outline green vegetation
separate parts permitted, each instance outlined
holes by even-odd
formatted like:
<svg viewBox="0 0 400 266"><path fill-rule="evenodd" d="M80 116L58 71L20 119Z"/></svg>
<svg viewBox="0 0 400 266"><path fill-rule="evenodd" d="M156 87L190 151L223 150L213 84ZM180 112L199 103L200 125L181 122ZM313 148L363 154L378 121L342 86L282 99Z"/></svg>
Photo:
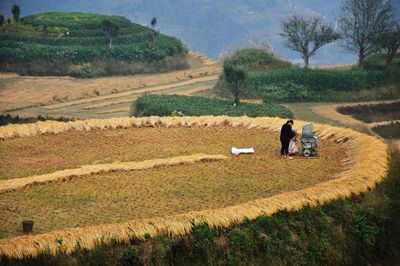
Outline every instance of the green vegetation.
<svg viewBox="0 0 400 266"><path fill-rule="evenodd" d="M23 265L27 263L41 265L152 265L261 265L338 265L397 265L400 259L400 221L398 217L400 210L400 152L393 150L391 154L391 159L387 178L373 190L364 194L313 208L306 208L298 212L290 212L282 211L270 217L262 216L253 221L249 221L224 229L214 229L204 225L195 227L189 235L172 238L165 236L154 238L149 237L144 241L132 239L128 244L99 245L91 251L77 249L70 257L61 253L55 257L43 253L38 258L21 261L0 260L5 265Z"/></svg>
<svg viewBox="0 0 400 266"><path fill-rule="evenodd" d="M398 98L400 77L400 54L395 56L390 66L386 67L386 57L382 54L374 55L366 59L364 68L338 69L303 69L293 66L288 62L276 58L271 54L261 49L249 48L238 51L224 61L224 72L215 88L215 92L222 97L231 98L261 98L265 103L278 102L278 103L334 101L375 100ZM245 80L240 88L239 97L234 93L238 90L232 90L232 84L228 79L233 68L245 71Z"/></svg>
<svg viewBox="0 0 400 266"><path fill-rule="evenodd" d="M77 76L86 76L75 73L80 72L80 66L86 63L91 63L96 67L97 75L118 74L118 69L114 70L106 66L110 64L115 65L119 62L130 65L130 74L146 72L164 71L170 69L179 69L187 66L185 58L187 51L184 45L176 38L160 34L150 48L148 35L154 30L133 23L124 17L103 15L88 13L78 13L48 12L20 18L17 32L14 27L6 25L0 35L0 62L0 71L14 71L21 74L42 75L63 75L71 73Z"/></svg>
<svg viewBox="0 0 400 266"><path fill-rule="evenodd" d="M349 91L358 91L362 89L370 89L384 85L387 78L385 72L376 70L363 70L359 69L343 70L317 70L292 68L290 69L284 69L274 70L266 72L252 73L248 74L248 82L250 90L256 90L265 102L284 102L313 101L319 101L324 98L326 93Z"/></svg>
<svg viewBox="0 0 400 266"><path fill-rule="evenodd" d="M26 117L12 116L8 114L6 115L0 115L0 126L4 126L10 124L21 124L32 123L40 121L43 121L52 120L64 122L73 120L74 119L64 118L66 117L61 117L57 119L51 118L46 116L42 116L40 115L36 117Z"/></svg>
<svg viewBox="0 0 400 266"><path fill-rule="evenodd" d="M235 105L230 101L218 99L212 99L203 97L191 96L165 95L146 95L137 99L135 103L133 103L131 110L131 114L138 117L147 116L161 116L182 115L191 116L214 115L241 116L246 115L250 117L269 116L277 116L285 118L291 118L292 114L286 107L273 104L263 104L241 103L239 105Z"/></svg>
<svg viewBox="0 0 400 266"><path fill-rule="evenodd" d="M231 56L224 60L224 69L223 74L215 87L217 94L223 97L234 97L236 102L238 98L258 98L258 93L254 90L249 89L247 82L247 74L251 72L259 72L282 68L288 68L292 66L291 63L277 58L272 53L260 48L246 48L237 51ZM245 76L246 80L244 81L236 82L235 76ZM233 74L240 74L242 75L232 75ZM242 74L243 70L245 73Z"/></svg>
<svg viewBox="0 0 400 266"><path fill-rule="evenodd" d="M382 137L386 139L396 138L400 138L400 122L392 122L392 123L375 127L372 128L373 131Z"/></svg>
<svg viewBox="0 0 400 266"><path fill-rule="evenodd" d="M387 55L386 55L382 53L377 53L375 54L370 56L365 60L364 64L364 68L369 69L377 69L381 70L389 68L389 70L399 69L400 67L400 53L397 53L392 60L388 68L387 65Z"/></svg>
<svg viewBox="0 0 400 266"><path fill-rule="evenodd" d="M400 120L400 101L391 103L369 104L360 105L354 106L343 106L337 108L338 112L346 115L350 115L356 119L360 120L367 123L395 120Z"/></svg>
<svg viewBox="0 0 400 266"><path fill-rule="evenodd" d="M265 50L257 48L246 48L241 50L236 51L232 56L224 60L224 64L237 66L242 68L248 72L263 71L280 68L286 68L291 66L291 63L277 58L272 54Z"/></svg>

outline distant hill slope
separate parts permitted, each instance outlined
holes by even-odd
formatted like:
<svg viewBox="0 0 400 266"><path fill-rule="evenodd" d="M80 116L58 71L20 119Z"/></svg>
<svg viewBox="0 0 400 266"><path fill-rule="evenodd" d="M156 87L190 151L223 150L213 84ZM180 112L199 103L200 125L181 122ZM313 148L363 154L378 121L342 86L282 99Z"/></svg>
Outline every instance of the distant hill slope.
<svg viewBox="0 0 400 266"><path fill-rule="evenodd" d="M63 75L67 74L84 77L107 75L161 72L169 70L181 69L187 67L186 58L187 50L182 42L176 38L162 34L159 34L153 46L150 36L155 33L152 29L136 24L123 17L102 15L91 13L84 13L48 12L22 17L18 26L13 24L5 26L0 35L0 71L13 71L21 74L38 75ZM105 19L119 27L118 36L112 40L112 50L109 49L109 39L103 30L102 23Z"/></svg>
<svg viewBox="0 0 400 266"><path fill-rule="evenodd" d="M198 51L210 57L215 59L228 48L242 42L257 41L267 41L281 57L288 59L297 63L302 63L301 55L292 51L284 46L284 41L278 34L280 30L280 22L292 14L296 13L307 17L317 14L324 17L334 25L336 16L340 14L341 0L322 1L318 0L220 0L216 1L204 0L165 0L161 1L135 0L130 1L122 0L115 0L111 1L105 0L56 1L46 0L1 0L0 9L6 16L11 16L11 8L13 4L19 4L24 15L47 11L83 11L107 14L122 15L142 25L149 25L151 19L154 15L159 20L158 27L164 32L178 37L192 50ZM311 61L311 65L325 65L349 63L354 63L356 59L354 55L345 53L339 45L327 45L318 51Z"/></svg>

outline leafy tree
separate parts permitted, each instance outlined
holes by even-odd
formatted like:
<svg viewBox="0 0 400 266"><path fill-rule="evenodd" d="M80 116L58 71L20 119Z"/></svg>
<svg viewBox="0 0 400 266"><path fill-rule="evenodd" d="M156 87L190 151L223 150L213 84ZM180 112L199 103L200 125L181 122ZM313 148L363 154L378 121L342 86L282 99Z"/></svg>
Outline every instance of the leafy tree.
<svg viewBox="0 0 400 266"><path fill-rule="evenodd" d="M18 30L18 24L20 16L20 9L19 5L13 5L11 10L13 15L13 18L16 24L16 30Z"/></svg>
<svg viewBox="0 0 400 266"><path fill-rule="evenodd" d="M153 18L151 21L151 25L153 29L154 31L157 24L157 19L158 18L154 17Z"/></svg>
<svg viewBox="0 0 400 266"><path fill-rule="evenodd" d="M288 48L301 53L305 64L305 68L307 68L309 64L309 58L314 55L318 49L327 44L339 39L339 35L335 31L330 25L324 23L321 18L317 17L313 17L309 19L304 18L297 15L294 15L287 20L282 23L282 33L279 34L286 39L286 45Z"/></svg>
<svg viewBox="0 0 400 266"><path fill-rule="evenodd" d="M240 93L244 87L246 78L246 73L244 69L242 67L234 65L230 63L225 62L223 67L224 71L224 77L225 81L227 81L229 85L228 87L234 96L234 104L237 104L236 105L240 103L240 99L239 97Z"/></svg>
<svg viewBox="0 0 400 266"><path fill-rule="evenodd" d="M119 34L119 26L108 20L103 20L102 23L102 28L106 35L109 40L109 50L112 50L112 43L113 39L117 38Z"/></svg>
<svg viewBox="0 0 400 266"><path fill-rule="evenodd" d="M149 33L149 46L150 48L154 48L155 46L155 42L157 39L159 35L159 31L156 31L157 22L157 18L155 17L154 16L150 23L153 30L150 32Z"/></svg>
<svg viewBox="0 0 400 266"><path fill-rule="evenodd" d="M9 18L7 18L6 22L7 20L7 24L11 24L11 19Z"/></svg>
<svg viewBox="0 0 400 266"><path fill-rule="evenodd" d="M358 54L358 65L362 66L365 58L381 49L381 42L383 35L387 30L389 23L392 19L394 10L390 1L382 0L343 0L342 13L341 17L339 19L340 32L343 39L343 45L347 50Z"/></svg>
<svg viewBox="0 0 400 266"><path fill-rule="evenodd" d="M388 29L383 34L381 41L381 45L382 49L386 52L386 63L387 67L390 64L400 47L400 26L399 22L393 21L390 25Z"/></svg>
<svg viewBox="0 0 400 266"><path fill-rule="evenodd" d="M0 27L4 25L5 19L4 15L2 14L0 14Z"/></svg>

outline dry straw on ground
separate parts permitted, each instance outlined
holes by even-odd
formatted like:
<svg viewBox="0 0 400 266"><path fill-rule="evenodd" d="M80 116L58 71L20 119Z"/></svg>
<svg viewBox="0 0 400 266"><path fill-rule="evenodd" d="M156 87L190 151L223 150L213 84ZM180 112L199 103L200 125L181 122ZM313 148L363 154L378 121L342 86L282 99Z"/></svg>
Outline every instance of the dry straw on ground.
<svg viewBox="0 0 400 266"><path fill-rule="evenodd" d="M57 109L64 108L77 105L96 102L100 102L112 100L118 98L125 97L129 97L140 94L154 92L162 91L164 90L182 86L186 86L201 82L216 80L218 79L218 75L211 75L213 76L208 76L195 78L177 83L160 85L154 87L144 88L133 90L126 91L119 93L110 94L102 96L93 97L81 99L74 101L63 102L43 107L48 110L52 110Z"/></svg>
<svg viewBox="0 0 400 266"><path fill-rule="evenodd" d="M0 240L0 255L16 258L34 257L43 252L49 252L54 255L59 252L72 253L77 246L83 249L91 249L98 243L108 243L115 241L126 244L131 238L143 239L146 233L153 237L163 234L176 235L187 234L195 225L206 223L212 227L225 227L242 222L246 219L252 220L263 214L270 215L280 210L298 210L306 206L315 206L363 192L374 187L385 176L388 162L387 146L382 140L351 130L328 125L314 124L314 128L320 138L340 142L345 142L350 146L352 159L349 163L349 169L341 173L339 178L297 191L288 192L238 205L220 209L198 211L162 217L130 221L124 223L85 227L51 232L39 235L6 238ZM203 117L171 117L161 118L157 117L141 118L116 118L101 120L89 120L63 123L59 122L42 122L26 125L12 125L0 128L0 139L35 135L40 134L55 134L67 131L78 130L92 130L110 128L194 126L210 126L223 125L235 127L240 126L247 128L264 128L274 131L279 131L285 120L278 118L218 117L207 116ZM306 122L296 121L297 126L302 127Z"/></svg>
<svg viewBox="0 0 400 266"><path fill-rule="evenodd" d="M168 166L206 161L213 161L227 159L227 156L222 155L193 154L195 155L184 156L180 156L164 159L160 159L148 160L140 162L125 162L91 165L85 165L75 169L69 169L53 172L53 173L27 177L4 180L0 181L0 193L7 192L38 184L43 184L56 181L66 180L77 177L81 177L101 173L116 171L125 171L142 170L160 166Z"/></svg>

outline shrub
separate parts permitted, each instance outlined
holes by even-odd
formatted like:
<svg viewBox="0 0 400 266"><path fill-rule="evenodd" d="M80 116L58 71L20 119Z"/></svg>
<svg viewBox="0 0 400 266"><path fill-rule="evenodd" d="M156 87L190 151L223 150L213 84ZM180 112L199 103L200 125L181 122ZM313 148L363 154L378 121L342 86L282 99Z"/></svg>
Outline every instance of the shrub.
<svg viewBox="0 0 400 266"><path fill-rule="evenodd" d="M277 58L272 54L262 49L256 48L246 48L240 50L236 52L230 57L224 60L224 64L231 65L243 68L247 71L262 71L279 68L286 68L291 66L291 63Z"/></svg>
<svg viewBox="0 0 400 266"><path fill-rule="evenodd" d="M90 63L85 63L78 69L69 71L68 74L70 76L80 78L91 78L103 76L107 74L105 70L101 69L94 69L91 65Z"/></svg>
<svg viewBox="0 0 400 266"><path fill-rule="evenodd" d="M139 117L146 116L169 116L180 112L188 116L216 115L238 116L242 116L246 115L250 117L269 116L276 116L286 118L291 118L292 114L287 108L279 105L271 104L260 104L242 103L236 106L230 101L202 97L190 96L166 95L146 95L137 99L131 108L131 115Z"/></svg>

